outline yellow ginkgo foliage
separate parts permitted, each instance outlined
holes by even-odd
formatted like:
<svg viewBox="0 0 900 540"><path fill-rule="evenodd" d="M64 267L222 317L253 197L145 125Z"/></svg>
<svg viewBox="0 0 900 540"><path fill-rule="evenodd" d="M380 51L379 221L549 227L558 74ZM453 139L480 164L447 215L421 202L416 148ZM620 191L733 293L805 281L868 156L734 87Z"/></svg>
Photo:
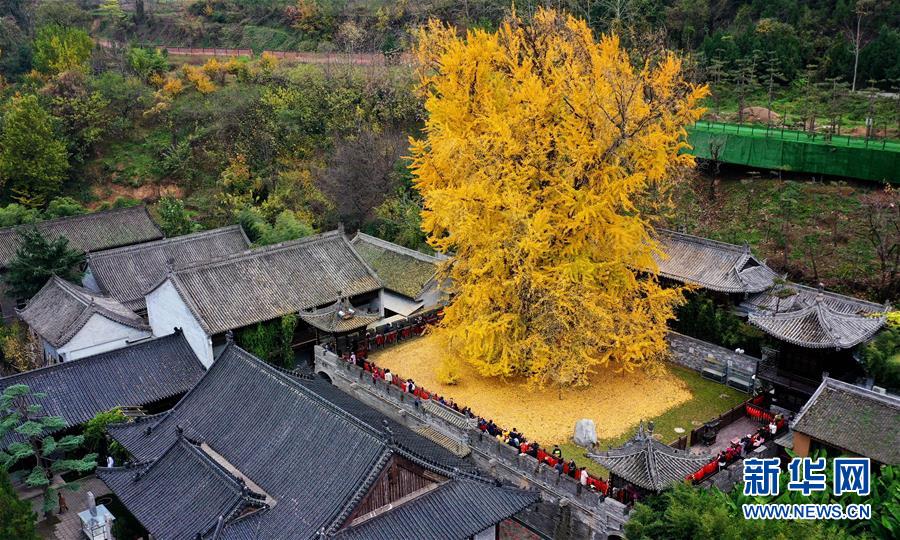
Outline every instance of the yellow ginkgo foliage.
<svg viewBox="0 0 900 540"><path fill-rule="evenodd" d="M682 80L679 59L672 54L635 68L615 36L594 37L584 22L547 10L539 10L528 25L515 18L493 33L475 29L462 38L452 29L432 20L418 35L417 57L427 113L424 138L412 142L414 181L424 200L423 226L431 246L454 257L444 270L455 293L441 328L453 355L472 364L485 376L525 376L538 385L587 385L593 370L604 365L619 370L650 369L665 352L666 323L682 298L681 290L661 287L650 271L655 269L653 254L659 250L648 218L640 210L651 188L673 181L675 169L692 166L692 157L678 153L684 146L685 126L700 117L698 102L707 92Z"/></svg>

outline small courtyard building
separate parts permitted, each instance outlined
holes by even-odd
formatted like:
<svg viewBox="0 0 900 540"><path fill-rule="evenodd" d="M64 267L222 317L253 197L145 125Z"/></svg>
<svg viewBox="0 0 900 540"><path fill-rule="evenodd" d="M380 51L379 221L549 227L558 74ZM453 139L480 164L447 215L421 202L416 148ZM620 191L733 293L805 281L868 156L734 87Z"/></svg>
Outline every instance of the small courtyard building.
<svg viewBox="0 0 900 540"><path fill-rule="evenodd" d="M150 328L142 318L117 301L53 276L18 314L40 341L45 362L49 364L73 360L124 347L129 343L151 337Z"/></svg>
<svg viewBox="0 0 900 540"><path fill-rule="evenodd" d="M829 456L852 455L867 457L876 462L889 465L900 465L900 397L877 392L838 380L826 377L808 402L792 422L793 438L793 449L800 457L806 457L820 449L826 450Z"/></svg>
<svg viewBox="0 0 900 540"><path fill-rule="evenodd" d="M704 454L693 454L686 450L680 450L669 446L654 438L652 421L645 427L642 421L633 438L620 447L603 452L589 453L587 456L610 471L610 486L630 493L632 498L660 492L676 483L684 482L685 478L710 461L711 456Z"/></svg>
<svg viewBox="0 0 900 540"><path fill-rule="evenodd" d="M439 307L447 300L445 292L441 290L437 275L440 264L449 258L443 255L429 255L359 232L351 241L354 248L384 283L384 302L385 316L397 315L406 317Z"/></svg>
<svg viewBox="0 0 900 540"><path fill-rule="evenodd" d="M185 393L199 381L205 371L181 333L176 333L162 338L151 339L111 351L6 377L0 379L0 392L7 387L19 384L28 385L32 391L47 394L40 400L43 414L63 417L67 428L84 423L99 413L118 407L134 408L149 406L175 398Z"/></svg>

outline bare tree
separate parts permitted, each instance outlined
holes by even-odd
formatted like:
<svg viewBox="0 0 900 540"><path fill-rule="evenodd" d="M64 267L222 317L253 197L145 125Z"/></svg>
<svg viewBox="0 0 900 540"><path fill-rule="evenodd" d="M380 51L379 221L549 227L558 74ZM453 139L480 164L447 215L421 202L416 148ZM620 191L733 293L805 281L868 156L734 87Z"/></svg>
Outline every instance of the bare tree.
<svg viewBox="0 0 900 540"><path fill-rule="evenodd" d="M862 25L863 20L874 11L876 0L857 0L854 10L855 22L855 31L852 35L852 41L854 52L854 62L851 91L855 92L857 88L857 77L859 57L861 49L865 44L864 42L865 38L863 32L864 29Z"/></svg>
<svg viewBox="0 0 900 540"><path fill-rule="evenodd" d="M861 198L862 204L860 208L866 228L860 233L864 238L874 249L879 265L879 278L878 285L880 294L886 298L893 298L900 293L898 279L900 272L900 192L888 185L883 190L870 192Z"/></svg>
<svg viewBox="0 0 900 540"><path fill-rule="evenodd" d="M353 231L372 218L374 210L389 196L394 193L399 181L396 171L398 162L408 146L405 136L399 131L376 132L364 129L352 137L339 141L329 165L317 174L319 185L334 203L340 219Z"/></svg>

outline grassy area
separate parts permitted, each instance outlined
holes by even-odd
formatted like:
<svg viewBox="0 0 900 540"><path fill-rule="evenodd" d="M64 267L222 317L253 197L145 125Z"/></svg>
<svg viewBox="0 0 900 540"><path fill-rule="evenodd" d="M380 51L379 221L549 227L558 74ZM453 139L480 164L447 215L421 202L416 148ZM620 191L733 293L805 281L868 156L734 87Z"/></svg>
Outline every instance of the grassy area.
<svg viewBox="0 0 900 540"><path fill-rule="evenodd" d="M692 395L691 399L681 405L674 407L651 419L654 423L654 432L663 442L670 443L707 421L734 407L747 399L747 395L729 387L705 379L692 370L672 365L669 371L684 383ZM604 468L583 456L584 450L570 442L560 446L565 456L573 456L578 465L587 467L592 474L607 476ZM638 424L634 424L626 432L614 437L601 438L598 442L601 449L620 446L633 436ZM684 433L675 432L675 428L683 429Z"/></svg>
<svg viewBox="0 0 900 540"><path fill-rule="evenodd" d="M764 176L744 173L729 176L727 172L716 182L714 198L709 193L710 178L701 175L693 184L683 185L676 197L675 213L668 226L690 233L740 245L746 243L776 271L787 273L790 279L814 285L821 282L830 289L871 299L878 302L884 301L876 290L879 269L867 224L867 214L862 204L862 197L881 187L848 182L792 182Z"/></svg>
<svg viewBox="0 0 900 540"><path fill-rule="evenodd" d="M461 383L452 386L441 384L433 372L445 353L437 338L428 335L378 352L371 357L375 363L403 377L410 377L420 386L468 406L477 414L490 419L508 429L517 428L530 438L546 446L560 443L565 456L599 474L603 472L601 468L583 456L584 450L569 443L576 421L588 417L596 422L601 448L619 445L631 437L639 421L654 420L658 437L668 443L681 436L674 428L682 428L685 433L735 406L746 398L745 394L702 378L696 372L671 365L663 376L651 377L643 373L619 374L608 372L598 373L591 387L584 389L569 389L560 394L554 389L531 389L516 380L501 381L482 377L469 368L464 368Z"/></svg>

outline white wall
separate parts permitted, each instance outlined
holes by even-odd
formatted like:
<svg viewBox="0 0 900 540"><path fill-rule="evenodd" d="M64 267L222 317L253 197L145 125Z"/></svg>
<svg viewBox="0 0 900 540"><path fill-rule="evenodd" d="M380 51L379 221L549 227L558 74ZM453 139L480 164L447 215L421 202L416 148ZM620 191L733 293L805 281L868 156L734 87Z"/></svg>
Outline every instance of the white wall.
<svg viewBox="0 0 900 540"><path fill-rule="evenodd" d="M82 328L65 344L58 349L58 353L67 361L74 360L127 346L128 342L144 338L150 337L150 332L136 329L111 320L99 314L94 314Z"/></svg>
<svg viewBox="0 0 900 540"><path fill-rule="evenodd" d="M207 335L187 306L171 282L167 280L153 291L146 296L147 312L149 320L153 333L156 337L172 334L176 327L183 330L185 337L197 356L206 368L210 367L214 360L211 337Z"/></svg>
<svg viewBox="0 0 900 540"><path fill-rule="evenodd" d="M82 278L82 286L87 289L93 291L97 292L101 292L95 278L92 273L92 269L88 266Z"/></svg>

